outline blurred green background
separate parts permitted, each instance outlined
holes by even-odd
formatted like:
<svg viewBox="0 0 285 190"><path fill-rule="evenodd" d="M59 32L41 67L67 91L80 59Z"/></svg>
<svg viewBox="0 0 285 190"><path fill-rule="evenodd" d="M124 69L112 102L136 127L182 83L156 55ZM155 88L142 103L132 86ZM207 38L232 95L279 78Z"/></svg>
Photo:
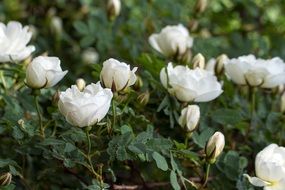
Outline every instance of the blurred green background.
<svg viewBox="0 0 285 190"><path fill-rule="evenodd" d="M35 35L32 43L37 47L36 55L47 52L51 55L60 57L65 68L69 70L70 84L72 84L75 78L83 75L87 77L85 71L89 69L90 65L84 63L86 53L95 50L99 53L99 64L108 58L113 57L138 66L137 59L144 52L154 52L147 41L149 35L154 32L159 32L165 25L181 23L188 27L194 39L193 53L201 52L208 58L224 53L231 57L252 53L265 58L269 57L278 56L285 59L285 45L284 41L285 23L285 3L281 0L214 0L208 1L205 12L200 12L195 9L195 0L123 0L121 13L118 18L113 21L108 20L106 12L106 1L96 0L2 0L0 4L0 21L7 23L10 20L16 20L21 22L25 25L31 25Z"/></svg>

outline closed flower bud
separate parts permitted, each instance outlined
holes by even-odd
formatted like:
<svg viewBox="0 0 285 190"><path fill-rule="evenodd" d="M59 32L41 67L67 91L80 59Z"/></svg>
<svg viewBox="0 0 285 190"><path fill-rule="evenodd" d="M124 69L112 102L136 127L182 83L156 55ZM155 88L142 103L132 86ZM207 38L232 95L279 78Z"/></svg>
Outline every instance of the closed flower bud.
<svg viewBox="0 0 285 190"><path fill-rule="evenodd" d="M189 106L185 108L181 111L181 115L178 121L180 126L184 128L187 132L192 132L197 128L200 117L200 110L199 106L195 105L187 105Z"/></svg>
<svg viewBox="0 0 285 190"><path fill-rule="evenodd" d="M10 184L12 180L12 177L11 173L7 172L9 173L6 173L0 176L0 184L1 186L5 186Z"/></svg>
<svg viewBox="0 0 285 190"><path fill-rule="evenodd" d="M80 78L76 80L76 84L77 88L81 91L83 91L86 85L86 83L84 79Z"/></svg>
<svg viewBox="0 0 285 190"><path fill-rule="evenodd" d="M23 119L19 119L18 122L19 126L23 129L25 129L25 123Z"/></svg>
<svg viewBox="0 0 285 190"><path fill-rule="evenodd" d="M110 89L105 88L104 90L101 86L99 81L97 84L91 84L85 87L83 91L80 91L76 85L73 85L65 91L60 93L59 100L58 104L59 110L65 117L68 123L72 124L72 125L80 127L84 127L91 126L102 120L108 112L113 95Z"/></svg>
<svg viewBox="0 0 285 190"><path fill-rule="evenodd" d="M218 56L216 60L215 69L215 74L217 75L221 75L219 74L223 73L224 69L224 64L225 66L226 61L228 61L228 59L227 55L223 54L219 56Z"/></svg>
<svg viewBox="0 0 285 190"><path fill-rule="evenodd" d="M210 138L207 143L205 148L206 158L207 162L211 163L211 164L215 162L217 157L221 154L225 145L225 139L224 135L220 132L215 132Z"/></svg>
<svg viewBox="0 0 285 190"><path fill-rule="evenodd" d="M281 97L280 109L283 114L285 111L285 92L284 92Z"/></svg>
<svg viewBox="0 0 285 190"><path fill-rule="evenodd" d="M51 19L50 23L50 27L52 32L57 35L61 35L62 33L63 27L62 20L61 18L57 16L53 16Z"/></svg>
<svg viewBox="0 0 285 190"><path fill-rule="evenodd" d="M85 50L84 50L82 54L82 59L84 63L88 64L92 64L97 63L99 59L99 55L97 51L93 48L89 48Z"/></svg>
<svg viewBox="0 0 285 190"><path fill-rule="evenodd" d="M203 69L205 68L205 60L204 56L200 53L196 54L198 55L195 55L192 62L193 62L193 69L198 68L196 67Z"/></svg>
<svg viewBox="0 0 285 190"><path fill-rule="evenodd" d="M197 30L197 29L199 25L199 24L198 20L191 20L188 25L188 26L190 30L190 31L194 31Z"/></svg>
<svg viewBox="0 0 285 190"><path fill-rule="evenodd" d="M138 96L137 99L140 104L144 106L149 102L150 95L151 94L147 91L143 93Z"/></svg>
<svg viewBox="0 0 285 190"><path fill-rule="evenodd" d="M196 2L195 9L197 13L201 13L204 12L207 6L208 2L207 1L209 0L197 0Z"/></svg>
<svg viewBox="0 0 285 190"><path fill-rule="evenodd" d="M143 85L143 81L141 77L137 76L137 79L135 83L133 88L136 90L137 90L141 89Z"/></svg>
<svg viewBox="0 0 285 190"><path fill-rule="evenodd" d="M61 67L60 66L60 62L59 58L55 57L40 56L35 58L34 58L32 62L27 66L26 73L26 82L27 86L33 89L38 89L51 87L55 85L66 75L67 71L62 71Z"/></svg>
<svg viewBox="0 0 285 190"><path fill-rule="evenodd" d="M161 33L156 33L152 34L149 38L149 42L152 47L157 51L167 57L174 58L172 59L177 59L182 58L185 53L186 52L192 47L193 43L193 39L189 34L189 32L186 27L185 27L181 24L177 24L179 25L170 25L163 28L160 32Z"/></svg>
<svg viewBox="0 0 285 190"><path fill-rule="evenodd" d="M109 19L112 20L116 18L120 13L121 9L121 1L119 0L108 0L107 7L107 11Z"/></svg>
<svg viewBox="0 0 285 190"><path fill-rule="evenodd" d="M103 67L102 70L100 74L100 79L103 85L104 86L111 89L114 92L122 91L123 90L129 86L134 85L137 79L135 73L138 67L134 67L131 71L130 69L130 65L128 65L112 58L107 60L103 63Z"/></svg>

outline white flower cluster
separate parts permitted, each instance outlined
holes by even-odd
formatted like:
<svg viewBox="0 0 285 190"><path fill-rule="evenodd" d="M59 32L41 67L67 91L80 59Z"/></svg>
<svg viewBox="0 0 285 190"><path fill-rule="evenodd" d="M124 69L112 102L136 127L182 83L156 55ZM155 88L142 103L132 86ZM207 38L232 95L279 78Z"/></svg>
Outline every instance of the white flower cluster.
<svg viewBox="0 0 285 190"><path fill-rule="evenodd" d="M228 77L234 82L240 85L248 85L253 87L257 87L259 86L263 88L273 88L285 83L285 63L278 57L271 59L266 60L262 59L258 59L253 55L249 55L243 56L237 58L231 59L226 62L225 68L225 72Z"/></svg>

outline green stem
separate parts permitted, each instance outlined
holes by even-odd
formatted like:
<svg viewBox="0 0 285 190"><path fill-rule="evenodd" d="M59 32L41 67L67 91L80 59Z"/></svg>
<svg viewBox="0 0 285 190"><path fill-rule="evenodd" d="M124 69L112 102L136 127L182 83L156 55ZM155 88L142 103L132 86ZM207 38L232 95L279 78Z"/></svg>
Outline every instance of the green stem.
<svg viewBox="0 0 285 190"><path fill-rule="evenodd" d="M40 129L40 135L44 138L45 138L45 134L43 125L42 120L42 116L40 110L39 104L38 95L34 95L35 103L38 117Z"/></svg>
<svg viewBox="0 0 285 190"><path fill-rule="evenodd" d="M248 140L250 131L251 131L251 128L253 124L253 122L254 118L253 120L256 110L256 88L254 87L249 87L249 94L250 110L250 118L251 116L249 123L249 125L246 132L246 140Z"/></svg>
<svg viewBox="0 0 285 190"><path fill-rule="evenodd" d="M209 176L210 169L210 165L208 162L206 166L206 171L203 184L202 187L205 187L207 184Z"/></svg>
<svg viewBox="0 0 285 190"><path fill-rule="evenodd" d="M251 100L250 99L251 103L251 116L252 118L256 110L256 92L255 88L251 88L250 92Z"/></svg>
<svg viewBox="0 0 285 190"><path fill-rule="evenodd" d="M116 100L112 99L112 110L113 118L112 125L112 129L116 128L115 127L116 121L116 110L115 101Z"/></svg>
<svg viewBox="0 0 285 190"><path fill-rule="evenodd" d="M96 178L96 179L100 181L101 184L103 182L102 177L102 176L97 173L94 168L91 156L91 150L92 146L90 138L90 133L89 135L90 128L88 127L86 127L86 135L88 143L88 151L86 156L88 163L90 167L91 168L89 168L92 173Z"/></svg>

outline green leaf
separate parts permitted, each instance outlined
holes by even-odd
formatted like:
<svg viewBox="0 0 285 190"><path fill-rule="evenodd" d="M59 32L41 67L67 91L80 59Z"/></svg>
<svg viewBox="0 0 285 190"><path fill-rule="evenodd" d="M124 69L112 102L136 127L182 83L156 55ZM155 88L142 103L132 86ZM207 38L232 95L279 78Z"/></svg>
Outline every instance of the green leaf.
<svg viewBox="0 0 285 190"><path fill-rule="evenodd" d="M162 155L157 152L153 152L152 156L155 161L158 168L164 171L167 171L168 169L168 165L166 160Z"/></svg>
<svg viewBox="0 0 285 190"><path fill-rule="evenodd" d="M70 159L64 159L64 166L68 168L71 168L75 166L75 163Z"/></svg>
<svg viewBox="0 0 285 190"><path fill-rule="evenodd" d="M174 190L180 190L181 189L179 184L177 180L177 176L175 172L175 171L172 170L170 174L170 180L171 186L172 186Z"/></svg>
<svg viewBox="0 0 285 190"><path fill-rule="evenodd" d="M173 144L171 140L162 138L157 138L153 139L150 139L147 143L148 148L154 151L161 152L165 151L167 152L172 148Z"/></svg>
<svg viewBox="0 0 285 190"><path fill-rule="evenodd" d="M46 146L53 145L53 146L56 145L61 145L66 143L64 141L53 138L47 138L45 139L44 140L41 144Z"/></svg>
<svg viewBox="0 0 285 190"><path fill-rule="evenodd" d="M87 35L89 32L87 25L81 21L77 21L73 23L74 28L78 31L76 32L78 32L82 35Z"/></svg>
<svg viewBox="0 0 285 190"><path fill-rule="evenodd" d="M227 124L234 125L244 120L243 116L241 114L241 110L235 109L236 110L231 109L227 109L223 108L217 110L212 113L212 119L217 122L223 125L229 125Z"/></svg>
<svg viewBox="0 0 285 190"><path fill-rule="evenodd" d="M132 128L128 125L123 125L123 127L122 125L120 129L121 133L122 134L129 133L133 133L133 132Z"/></svg>
<svg viewBox="0 0 285 190"><path fill-rule="evenodd" d="M24 134L21 129L17 126L16 125L13 129L13 131L12 135L15 139L19 140L24 138Z"/></svg>
<svg viewBox="0 0 285 190"><path fill-rule="evenodd" d="M74 146L74 145L70 143L66 143L65 145L64 152L68 153L73 151L76 150L76 146Z"/></svg>
<svg viewBox="0 0 285 190"><path fill-rule="evenodd" d="M1 190L13 190L17 187L13 184L9 184L9 185L1 187Z"/></svg>
<svg viewBox="0 0 285 190"><path fill-rule="evenodd" d="M203 130L200 135L196 132L194 132L192 138L195 144L197 144L199 147L204 148L206 143L211 136L214 132L215 131L211 128L207 128Z"/></svg>
<svg viewBox="0 0 285 190"><path fill-rule="evenodd" d="M11 165L15 165L16 167L17 163L16 162L10 159L0 159L0 168L7 167L5 166Z"/></svg>
<svg viewBox="0 0 285 190"><path fill-rule="evenodd" d="M90 35L83 37L80 41L80 45L83 47L87 47L94 43L95 41L95 37L93 36L88 36Z"/></svg>

